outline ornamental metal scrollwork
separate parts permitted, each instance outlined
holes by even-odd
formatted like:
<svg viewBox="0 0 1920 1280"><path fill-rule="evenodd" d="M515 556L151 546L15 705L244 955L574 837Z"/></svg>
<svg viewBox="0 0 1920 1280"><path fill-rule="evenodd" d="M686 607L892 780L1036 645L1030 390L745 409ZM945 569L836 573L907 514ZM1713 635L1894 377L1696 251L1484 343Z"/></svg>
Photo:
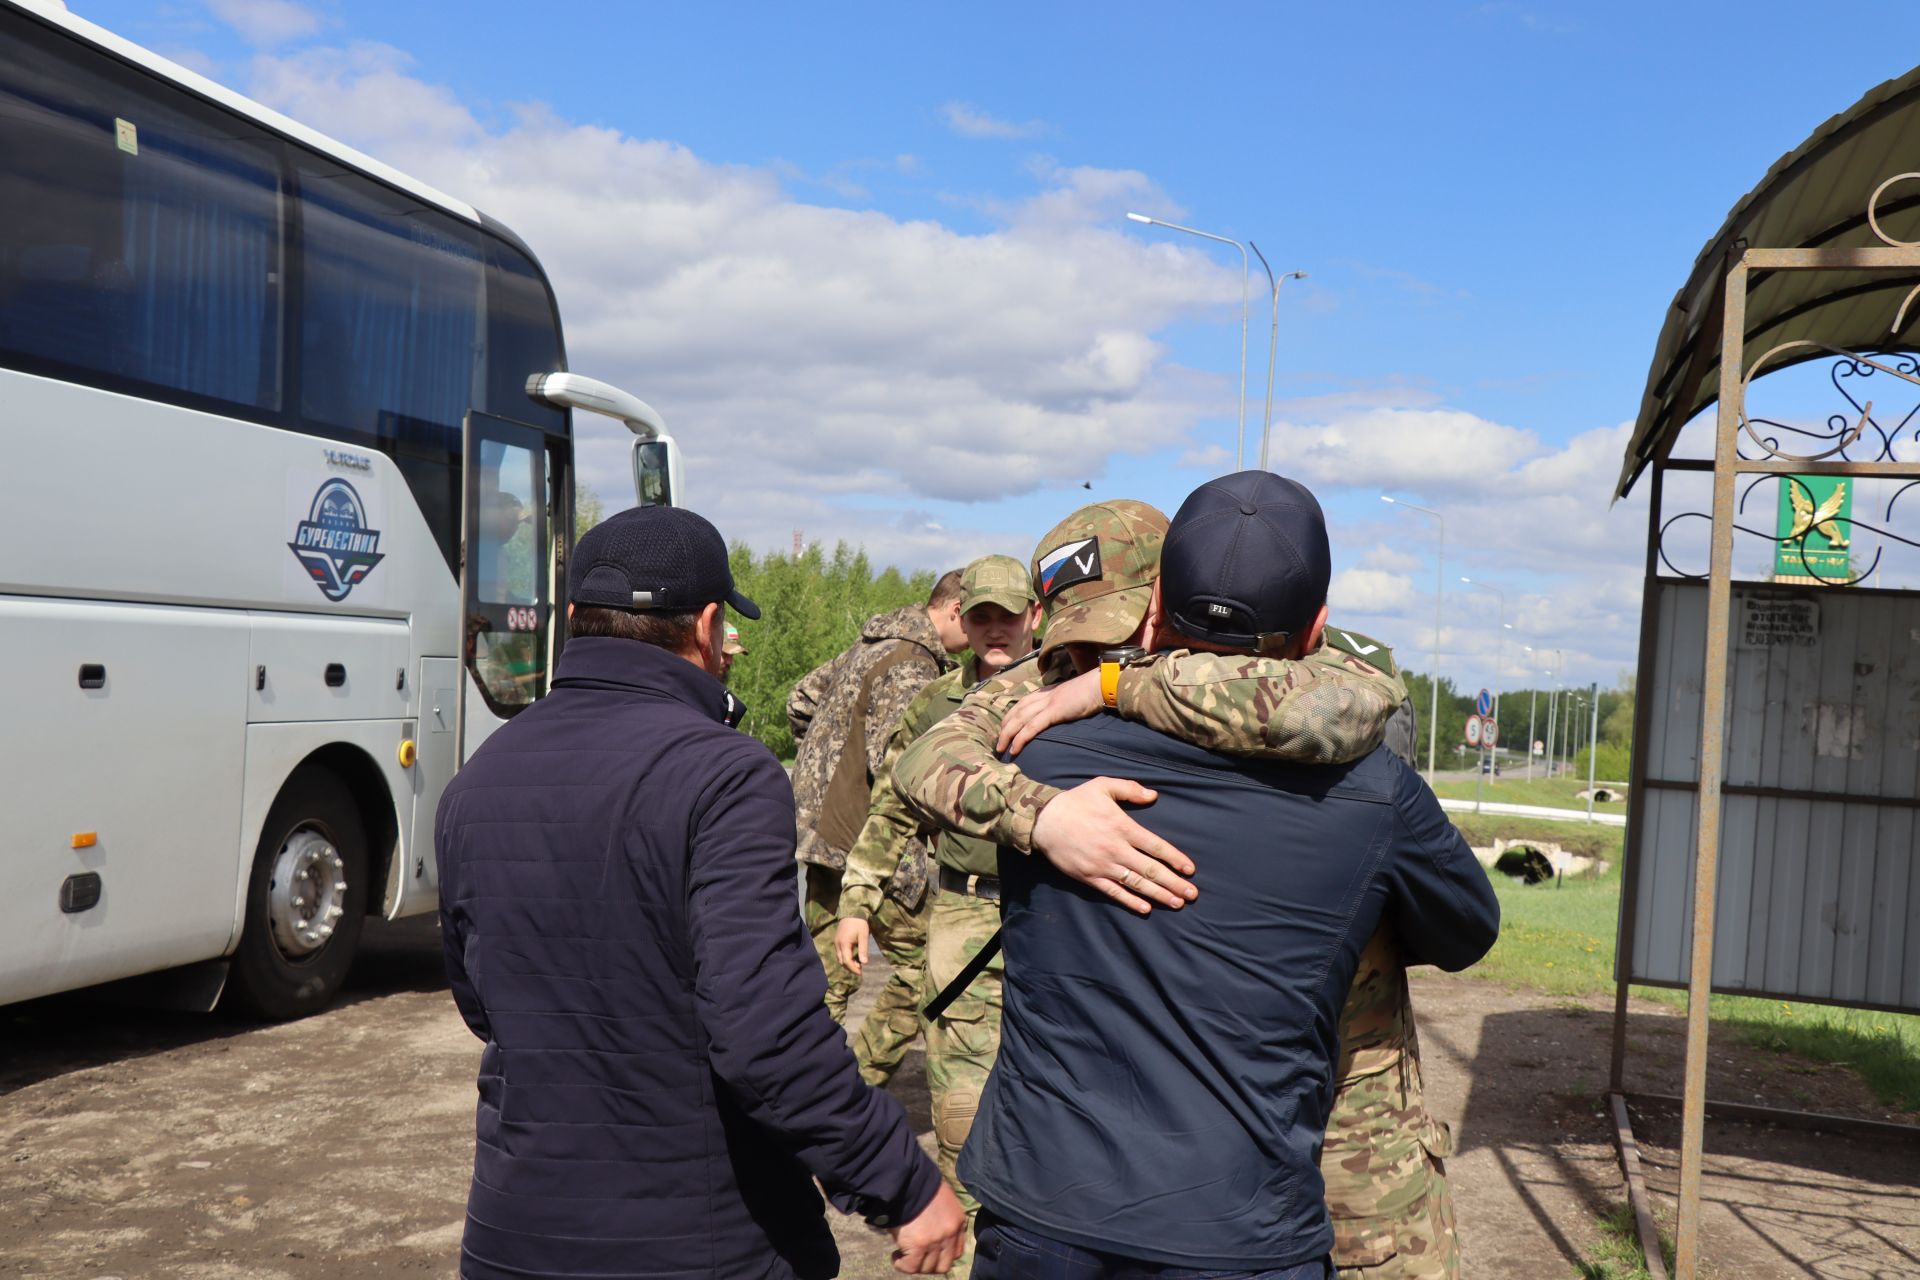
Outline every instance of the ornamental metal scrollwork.
<svg viewBox="0 0 1920 1280"><path fill-rule="evenodd" d="M1756 428L1808 437L1820 443L1838 442L1816 458L1838 457L1845 461L1896 461L1895 445L1920 413L1920 397L1890 429L1873 414L1874 401L1853 395L1848 382L1872 377L1876 369L1889 371L1909 381L1920 382L1920 356L1907 352L1873 352L1864 357L1843 351L1831 364L1828 377L1836 392L1851 406L1853 414L1833 413L1826 418L1826 433L1763 417L1742 418L1747 435L1758 440L1770 456L1812 461L1815 457L1799 458L1782 450L1778 434L1757 435ZM1876 449L1871 457L1856 456L1852 447L1863 440ZM1739 456L1744 460L1753 460L1742 447ZM1871 428L1873 435L1868 437L1864 429ZM1916 429L1915 438L1920 440L1920 429Z"/></svg>
<svg viewBox="0 0 1920 1280"><path fill-rule="evenodd" d="M1807 338L1777 344L1756 360L1742 380L1739 421L1742 431L1769 456L1790 462L1813 463L1837 457L1852 461L1846 451L1861 437L1870 422L1885 442L1884 457L1891 451L1891 439L1872 419L1873 400L1859 402L1840 387L1842 394L1859 414L1859 420L1849 425L1842 415L1829 416L1828 423L1837 429L1825 436L1766 419L1751 419L1745 409L1752 380L1777 356L1788 351L1807 349L1826 351L1838 358L1838 363L1850 366L1853 372L1845 376L1868 376L1876 370L1920 387L1920 365L1910 357L1872 357ZM1777 437L1769 439L1755 429L1756 422L1835 443L1820 453L1795 454L1781 448ZM1901 426L1914 415L1909 413ZM1834 379L1842 376L1836 369Z"/></svg>
<svg viewBox="0 0 1920 1280"><path fill-rule="evenodd" d="M1848 577L1827 577L1806 559L1803 530L1780 536L1736 522L1731 526L1737 531L1778 546L1801 540L1801 566L1815 583L1829 586L1858 585L1870 578L1878 568L1885 549L1883 544L1876 547L1873 559L1864 569ZM1709 573L1691 573L1680 569L1666 553L1667 532L1682 521L1696 519L1711 523L1711 516L1706 512L1688 511L1671 516L1660 526L1656 548L1659 559L1678 578L1704 581ZM1763 482L1778 480L1804 492L1809 514L1808 525L1819 524L1821 512L1813 503L1814 495L1799 477L1790 475L1763 475L1754 478L1739 495L1735 513L1743 513L1749 497ZM1845 524L1847 528L1846 540L1850 545L1855 531L1861 530L1909 547L1920 548L1920 542L1894 533L1888 528L1873 525L1848 517L1832 514L1825 522L1832 525ZM1889 497L1882 520L1890 524L1897 504L1908 491L1920 486L1920 479L1904 484Z"/></svg>

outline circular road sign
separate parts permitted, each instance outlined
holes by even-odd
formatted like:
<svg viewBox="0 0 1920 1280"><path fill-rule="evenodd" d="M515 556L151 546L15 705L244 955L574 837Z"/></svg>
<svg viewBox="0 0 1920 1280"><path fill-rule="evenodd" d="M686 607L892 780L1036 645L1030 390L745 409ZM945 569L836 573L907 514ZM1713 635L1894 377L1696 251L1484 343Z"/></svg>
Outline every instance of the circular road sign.
<svg viewBox="0 0 1920 1280"><path fill-rule="evenodd" d="M1497 744L1497 721L1491 717L1486 717L1482 719L1481 732L1481 739L1483 747L1492 748Z"/></svg>
<svg viewBox="0 0 1920 1280"><path fill-rule="evenodd" d="M1476 713L1483 717L1490 715L1494 708L1494 698L1490 690L1486 688L1480 688L1476 698Z"/></svg>
<svg viewBox="0 0 1920 1280"><path fill-rule="evenodd" d="M1476 714L1468 717L1465 724L1465 740L1467 745L1475 747L1482 745L1483 722L1482 717Z"/></svg>

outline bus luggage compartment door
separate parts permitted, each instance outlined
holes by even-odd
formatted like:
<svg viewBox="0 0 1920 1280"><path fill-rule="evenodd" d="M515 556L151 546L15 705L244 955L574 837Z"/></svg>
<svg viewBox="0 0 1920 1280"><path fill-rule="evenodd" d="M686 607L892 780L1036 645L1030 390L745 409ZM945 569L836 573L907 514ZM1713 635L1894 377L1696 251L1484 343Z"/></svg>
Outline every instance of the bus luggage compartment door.
<svg viewBox="0 0 1920 1280"><path fill-rule="evenodd" d="M238 881L246 863L238 851L244 759L249 625L243 612L0 595L0 652L8 656L0 748L0 985L2 1003L217 957L230 937Z"/></svg>

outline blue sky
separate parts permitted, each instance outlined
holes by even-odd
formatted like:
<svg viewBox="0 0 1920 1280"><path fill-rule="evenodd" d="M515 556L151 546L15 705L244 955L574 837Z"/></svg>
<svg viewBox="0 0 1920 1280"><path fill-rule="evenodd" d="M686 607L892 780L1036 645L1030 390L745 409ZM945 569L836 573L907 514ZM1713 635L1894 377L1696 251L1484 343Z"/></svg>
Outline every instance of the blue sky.
<svg viewBox="0 0 1920 1280"><path fill-rule="evenodd" d="M1634 658L1645 507L1606 502L1665 309L1707 237L1775 159L1877 82L1909 70L1902 8L1849 5L1845 24L1782 5L1587 4L756 6L326 0L71 0L75 12L192 66L489 210L524 234L555 276L575 368L619 382L657 405L688 447L694 505L760 548L847 537L883 563L939 568L989 550L1025 555L1041 532L1088 495L1144 497L1171 512L1190 488L1231 465L1239 365L1239 255L1122 219L1130 207L1259 244L1277 269L1311 272L1281 293L1274 467L1314 486L1334 522L1336 616L1381 635L1423 669L1433 644L1431 523L1380 504L1382 488L1447 514L1449 542L1441 668L1468 684L1494 678L1494 601L1457 583L1462 572L1503 586L1516 636L1565 653L1568 677L1611 682ZM1269 310L1257 262L1248 364L1249 462L1262 413ZM616 433L583 439L582 474L608 498L622 491ZM1503 682L1527 682L1512 643Z"/></svg>

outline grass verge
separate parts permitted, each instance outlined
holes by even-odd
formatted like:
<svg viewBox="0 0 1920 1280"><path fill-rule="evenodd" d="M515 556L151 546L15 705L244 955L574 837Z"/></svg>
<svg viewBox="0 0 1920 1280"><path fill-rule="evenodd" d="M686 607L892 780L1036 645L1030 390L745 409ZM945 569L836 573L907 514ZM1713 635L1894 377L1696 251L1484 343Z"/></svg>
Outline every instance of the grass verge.
<svg viewBox="0 0 1920 1280"><path fill-rule="evenodd" d="M1482 801L1584 810L1587 803L1576 796L1587 788L1584 778L1537 778L1530 780L1508 773L1497 779L1483 778L1479 788ZM1476 785L1472 779L1443 779L1433 784L1434 794L1451 799L1474 800ZM1624 813L1627 805L1622 801L1595 804L1595 812Z"/></svg>
<svg viewBox="0 0 1920 1280"><path fill-rule="evenodd" d="M1629 1203L1614 1204L1600 1220L1601 1235L1584 1251L1586 1255L1575 1267L1574 1275L1581 1280L1651 1280L1640 1245L1633 1213ZM1660 1247L1670 1276L1674 1265L1675 1249L1670 1235L1664 1228L1660 1233Z"/></svg>
<svg viewBox="0 0 1920 1280"><path fill-rule="evenodd" d="M1455 822L1472 845L1490 845L1495 837L1555 840L1570 851L1607 859L1609 866L1603 875L1529 887L1501 876L1494 879L1502 909L1501 937L1489 955L1468 972L1472 976L1566 996L1612 995L1623 829L1486 815L1456 815ZM1714 1022L1751 1044L1857 1070L1880 1101L1898 1110L1920 1115L1920 1016L1715 994L1709 1007ZM1636 986L1635 994L1680 1008L1685 1007L1685 991Z"/></svg>

